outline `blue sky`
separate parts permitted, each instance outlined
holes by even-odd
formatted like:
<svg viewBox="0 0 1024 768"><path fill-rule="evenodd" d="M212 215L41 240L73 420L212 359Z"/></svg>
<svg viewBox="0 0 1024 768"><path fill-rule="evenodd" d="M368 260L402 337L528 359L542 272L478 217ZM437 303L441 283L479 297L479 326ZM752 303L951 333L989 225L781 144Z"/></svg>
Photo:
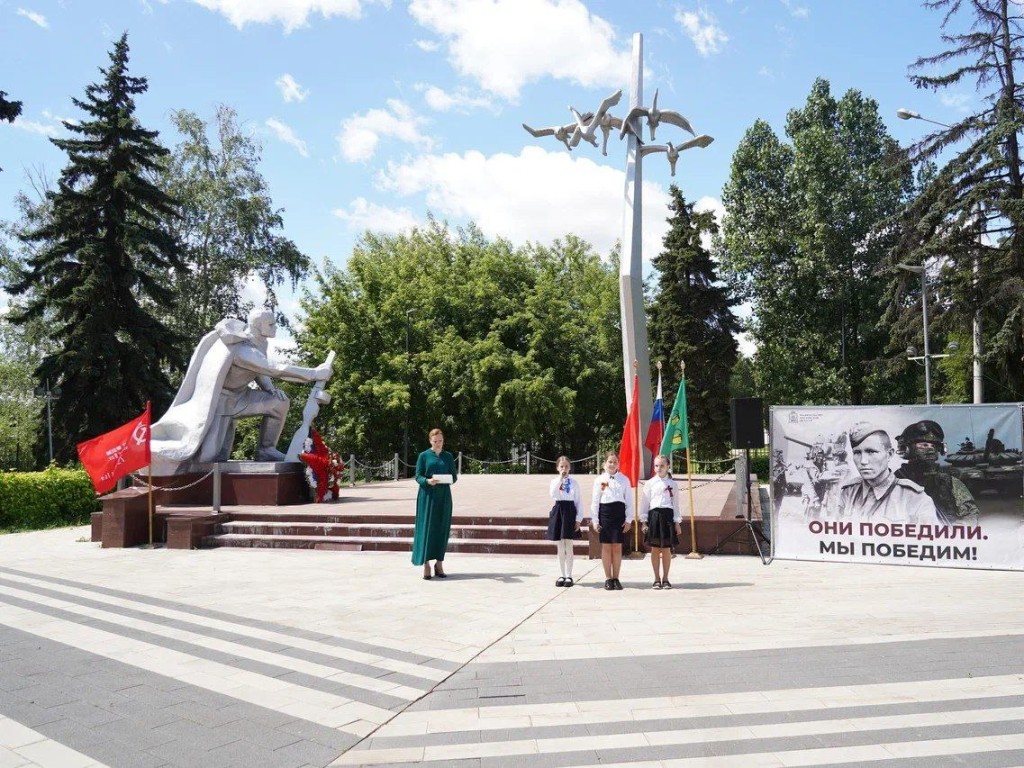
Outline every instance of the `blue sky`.
<svg viewBox="0 0 1024 768"><path fill-rule="evenodd" d="M783 134L786 111L803 103L816 76L828 78L836 95L852 87L877 100L893 135L904 144L926 133L927 124L894 118L901 105L943 122L956 120L976 100L973 92L934 94L914 89L905 76L914 58L940 50L940 15L911 0L723 0L664 2L660 0L233 0L0 0L0 88L25 105L15 125L0 124L0 219L14 216L13 197L28 185L29 168L57 177L65 158L46 138L63 133L58 119L80 116L70 100L96 79L113 40L128 30L133 74L148 77L150 88L137 102L140 119L170 147L178 141L167 119L172 109L187 108L210 120L218 103L230 104L264 145L262 169L276 205L284 209L285 233L315 260L343 264L363 229L398 230L424 220L428 210L455 225L474 219L489 236L546 242L569 231L581 235L605 253L621 235L624 143L610 142L608 157L585 145L570 153L552 139L533 139L519 125L525 122L537 127L569 122L568 104L591 111L611 92L628 84L632 32L645 35L645 103L659 89L659 108L678 110L716 143L682 154L674 181L662 154L645 160L645 260L654 256L665 227L667 188L672 180L703 207L717 208L733 152L746 129L759 117ZM682 140L681 130L663 124L658 140Z"/></svg>

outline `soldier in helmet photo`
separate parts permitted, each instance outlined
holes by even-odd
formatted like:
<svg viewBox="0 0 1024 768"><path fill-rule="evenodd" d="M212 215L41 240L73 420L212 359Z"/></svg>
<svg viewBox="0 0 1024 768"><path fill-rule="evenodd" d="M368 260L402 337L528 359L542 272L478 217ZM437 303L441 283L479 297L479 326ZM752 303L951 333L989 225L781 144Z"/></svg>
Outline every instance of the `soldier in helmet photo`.
<svg viewBox="0 0 1024 768"><path fill-rule="evenodd" d="M940 456L945 455L944 431L938 423L932 420L921 420L907 426L897 438L897 454L908 461L894 473L896 477L911 481L921 486L934 503L940 519L943 523L975 525L978 521L978 507L970 491L962 481L942 471L939 466Z"/></svg>
<svg viewBox="0 0 1024 768"><path fill-rule="evenodd" d="M894 453L889 433L879 425L861 421L851 427L848 434L853 456L853 462L860 477L843 485L839 497L839 516L884 522L904 522L918 524L933 524L939 521L934 502L925 492L923 486L913 481L896 477L889 465Z"/></svg>

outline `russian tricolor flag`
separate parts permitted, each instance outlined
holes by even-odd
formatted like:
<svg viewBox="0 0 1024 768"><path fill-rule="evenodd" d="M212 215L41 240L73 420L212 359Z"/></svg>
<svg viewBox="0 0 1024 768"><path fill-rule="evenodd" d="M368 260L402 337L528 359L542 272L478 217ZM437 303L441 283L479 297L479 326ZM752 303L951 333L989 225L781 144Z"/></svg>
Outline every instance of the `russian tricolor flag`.
<svg viewBox="0 0 1024 768"><path fill-rule="evenodd" d="M658 454L663 440L665 429L665 424L663 402L661 373L659 369L658 378L657 392L652 414L652 419L650 423L644 445L651 453L652 457ZM653 475L653 461L652 459L652 477Z"/></svg>

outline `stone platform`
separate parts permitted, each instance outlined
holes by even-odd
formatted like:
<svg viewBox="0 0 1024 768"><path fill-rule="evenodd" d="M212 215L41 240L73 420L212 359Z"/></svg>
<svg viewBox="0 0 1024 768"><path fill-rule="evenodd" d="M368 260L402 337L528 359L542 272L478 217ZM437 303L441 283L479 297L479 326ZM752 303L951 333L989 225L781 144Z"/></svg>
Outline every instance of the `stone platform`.
<svg viewBox="0 0 1024 768"><path fill-rule="evenodd" d="M385 551L410 551L418 487L412 479L342 488L341 499L331 503L288 506L264 505L224 505L219 516L208 505L184 507L158 506L156 510L155 539L171 548L226 547ZM554 545L545 539L551 475L464 475L454 489L454 512L449 552L519 555L553 553ZM742 526L742 520L736 519L735 487L732 478L694 477L694 502L698 552L708 553ZM93 541L103 541L105 546L133 546L144 542L137 532L145 530L143 520L133 526L119 521L118 529L135 530L135 538L118 545L111 535L94 527ZM727 554L755 554L749 535L744 531L719 550ZM576 545L577 555L599 555L595 534L586 519L582 538ZM687 502L688 494L684 492L683 534L677 553L690 552L690 525ZM594 476L579 476L588 510ZM135 496L135 516L145 515L145 499ZM752 517L760 525L760 506L755 493ZM120 512L111 518L120 521L126 513Z"/></svg>
<svg viewBox="0 0 1024 768"><path fill-rule="evenodd" d="M305 465L301 462L274 462L232 461L221 464L221 503L225 505L268 505L279 506L303 504L309 500L309 491L304 473ZM157 505L176 506L212 505L214 490L214 478L210 473L211 466L204 466L192 472L170 476L153 476L153 486L162 489L155 492Z"/></svg>

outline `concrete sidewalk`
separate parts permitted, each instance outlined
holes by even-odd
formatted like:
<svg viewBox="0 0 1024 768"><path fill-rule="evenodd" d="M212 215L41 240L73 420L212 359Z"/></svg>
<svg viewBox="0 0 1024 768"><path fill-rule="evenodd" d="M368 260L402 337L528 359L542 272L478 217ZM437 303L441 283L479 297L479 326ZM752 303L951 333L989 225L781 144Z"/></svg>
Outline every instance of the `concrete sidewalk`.
<svg viewBox="0 0 1024 768"><path fill-rule="evenodd" d="M306 765L555 766L583 765L680 766L879 765L884 767L1024 765L1024 583L1020 573L783 562L764 568L756 558L724 557L673 561L674 591L652 591L649 560L623 564L624 592L605 592L599 564L577 559L574 588L555 588L555 559L454 555L445 562L452 577L424 582L405 554L270 550L236 551L103 550L88 542L85 528L0 536L0 766L302 766Z"/></svg>

